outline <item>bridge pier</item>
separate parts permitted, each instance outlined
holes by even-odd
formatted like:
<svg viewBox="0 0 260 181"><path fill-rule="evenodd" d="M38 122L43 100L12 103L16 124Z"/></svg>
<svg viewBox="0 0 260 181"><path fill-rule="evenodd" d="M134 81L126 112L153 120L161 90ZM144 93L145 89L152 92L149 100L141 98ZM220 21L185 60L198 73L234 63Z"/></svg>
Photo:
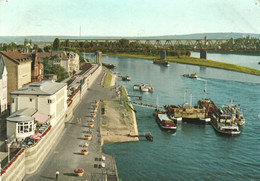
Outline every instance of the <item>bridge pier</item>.
<svg viewBox="0 0 260 181"><path fill-rule="evenodd" d="M207 59L207 51L203 50L201 50L200 53L200 58L203 59Z"/></svg>
<svg viewBox="0 0 260 181"><path fill-rule="evenodd" d="M162 50L160 56L161 61L162 60L166 60L166 50Z"/></svg>

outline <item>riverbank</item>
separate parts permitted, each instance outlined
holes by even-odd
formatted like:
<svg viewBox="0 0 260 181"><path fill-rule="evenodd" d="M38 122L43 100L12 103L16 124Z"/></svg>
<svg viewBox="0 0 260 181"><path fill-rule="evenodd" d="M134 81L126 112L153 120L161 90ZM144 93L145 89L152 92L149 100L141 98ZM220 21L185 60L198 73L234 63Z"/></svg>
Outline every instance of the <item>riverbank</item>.
<svg viewBox="0 0 260 181"><path fill-rule="evenodd" d="M137 126L135 116L132 112L128 111L125 107L120 101L116 100L109 100L101 102L105 104L105 108L106 110L105 114L101 116L101 137L102 139L101 146L104 144L121 142L138 141L138 138L127 136L131 133L132 134L138 134L137 130Z"/></svg>
<svg viewBox="0 0 260 181"><path fill-rule="evenodd" d="M221 69L249 74L256 75L260 76L260 71L255 69L250 68L238 65L226 63L210 60L203 59L192 57L186 57L181 56L180 58L176 57L168 56L167 59L167 61L172 62L184 64L189 64L194 65L203 66ZM159 56L154 56L140 55L121 53L109 53L104 55L112 56L127 57L131 58L148 59L152 60L157 59L159 59Z"/></svg>

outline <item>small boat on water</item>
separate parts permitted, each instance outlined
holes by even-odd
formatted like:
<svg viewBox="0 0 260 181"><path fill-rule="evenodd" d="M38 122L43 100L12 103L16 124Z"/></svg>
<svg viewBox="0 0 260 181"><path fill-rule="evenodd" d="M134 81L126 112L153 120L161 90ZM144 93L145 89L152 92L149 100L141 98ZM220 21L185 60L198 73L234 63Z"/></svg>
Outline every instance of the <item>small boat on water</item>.
<svg viewBox="0 0 260 181"><path fill-rule="evenodd" d="M233 120L230 115L227 115L223 114L217 115L213 114L213 116L211 120L211 124L216 131L223 134L230 135L236 135L240 134L240 131L238 126L236 122L235 124L234 118Z"/></svg>
<svg viewBox="0 0 260 181"><path fill-rule="evenodd" d="M121 77L123 81L131 81L131 80L130 76L123 76Z"/></svg>
<svg viewBox="0 0 260 181"><path fill-rule="evenodd" d="M204 98L205 99L200 99L198 102L199 105L204 108L208 117L211 118L211 124L212 126L217 132L228 135L237 135L241 133L237 124L234 120L230 115L226 114L221 110L217 108L217 107L212 100Z"/></svg>
<svg viewBox="0 0 260 181"><path fill-rule="evenodd" d="M167 66L167 67L171 65L168 63L170 62L161 60L157 59L154 59L153 63L156 64Z"/></svg>
<svg viewBox="0 0 260 181"><path fill-rule="evenodd" d="M142 92L153 92L153 90L154 90L152 85L147 84L143 84L139 85L140 84L135 84L133 88L134 90L138 90Z"/></svg>
<svg viewBox="0 0 260 181"><path fill-rule="evenodd" d="M135 90L140 90L140 85L136 84L133 86L134 91Z"/></svg>
<svg viewBox="0 0 260 181"><path fill-rule="evenodd" d="M198 78L197 74L195 73L191 74L183 74L183 77L194 78Z"/></svg>
<svg viewBox="0 0 260 181"><path fill-rule="evenodd" d="M166 115L168 114L157 114L156 119L155 117L157 124L158 122L158 124L162 129L171 130L176 130L177 126L174 122L173 120L169 119L170 118Z"/></svg>
<svg viewBox="0 0 260 181"><path fill-rule="evenodd" d="M231 104L232 105L223 105L222 108L223 113L226 114L230 115L235 121L239 126L243 126L245 123L245 118L244 120L243 114L240 108L235 105Z"/></svg>
<svg viewBox="0 0 260 181"><path fill-rule="evenodd" d="M109 63L105 64L107 63L103 63L101 64L109 69L112 69L116 67L117 66L111 63Z"/></svg>

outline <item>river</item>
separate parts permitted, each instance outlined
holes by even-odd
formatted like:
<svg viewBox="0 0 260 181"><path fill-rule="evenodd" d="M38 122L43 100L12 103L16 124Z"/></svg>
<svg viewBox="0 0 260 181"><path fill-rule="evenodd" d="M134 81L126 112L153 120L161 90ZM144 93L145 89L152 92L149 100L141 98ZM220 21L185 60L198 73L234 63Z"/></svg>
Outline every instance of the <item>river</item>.
<svg viewBox="0 0 260 181"><path fill-rule="evenodd" d="M186 96L186 100L190 102L190 95L192 95L192 104L195 105L198 99L205 97L203 90L207 88L207 97L212 99L218 107L224 104L228 104L231 98L235 104L240 104L246 120L246 124L242 127L240 136L231 137L223 136L216 133L211 125L202 125L182 123L178 125L176 133L164 132L159 128L153 116L153 110L143 107L135 106L139 133L145 133L150 132L154 138L154 142L149 142L143 139L140 142L120 143L104 145L102 151L115 157L120 178L124 181L137 181L192 180L260 180L260 90L260 78L257 76L212 68L181 64L174 63L170 63L170 67L166 67L153 64L151 60L103 56L103 62L118 65L114 70L122 75L129 75L133 81L125 82L118 79L117 84L126 86L128 93L132 95L142 95L143 98L142 103L165 105L171 104L178 105L183 103L184 99L184 92L187 91ZM133 91L133 84L148 83L153 85L154 89L154 93L142 93L137 91ZM228 62L235 62L237 55L231 59L229 58L234 56L219 54L219 58ZM199 75L199 79L191 79L183 77L182 74L195 72ZM240 62L252 62L247 60L256 57L250 56L242 56ZM255 59L255 64L260 60ZM250 67L249 64L243 64ZM131 99L138 101L134 98Z"/></svg>

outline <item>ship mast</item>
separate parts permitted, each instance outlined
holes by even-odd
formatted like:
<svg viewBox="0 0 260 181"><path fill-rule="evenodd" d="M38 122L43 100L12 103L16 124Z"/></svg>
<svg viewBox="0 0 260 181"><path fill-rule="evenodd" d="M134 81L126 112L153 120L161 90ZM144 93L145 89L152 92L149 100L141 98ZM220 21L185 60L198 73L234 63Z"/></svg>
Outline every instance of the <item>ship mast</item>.
<svg viewBox="0 0 260 181"><path fill-rule="evenodd" d="M192 94L191 92L190 99L190 106L192 106Z"/></svg>
<svg viewBox="0 0 260 181"><path fill-rule="evenodd" d="M207 88L207 80L205 80L205 86L204 93L204 97L206 100Z"/></svg>

